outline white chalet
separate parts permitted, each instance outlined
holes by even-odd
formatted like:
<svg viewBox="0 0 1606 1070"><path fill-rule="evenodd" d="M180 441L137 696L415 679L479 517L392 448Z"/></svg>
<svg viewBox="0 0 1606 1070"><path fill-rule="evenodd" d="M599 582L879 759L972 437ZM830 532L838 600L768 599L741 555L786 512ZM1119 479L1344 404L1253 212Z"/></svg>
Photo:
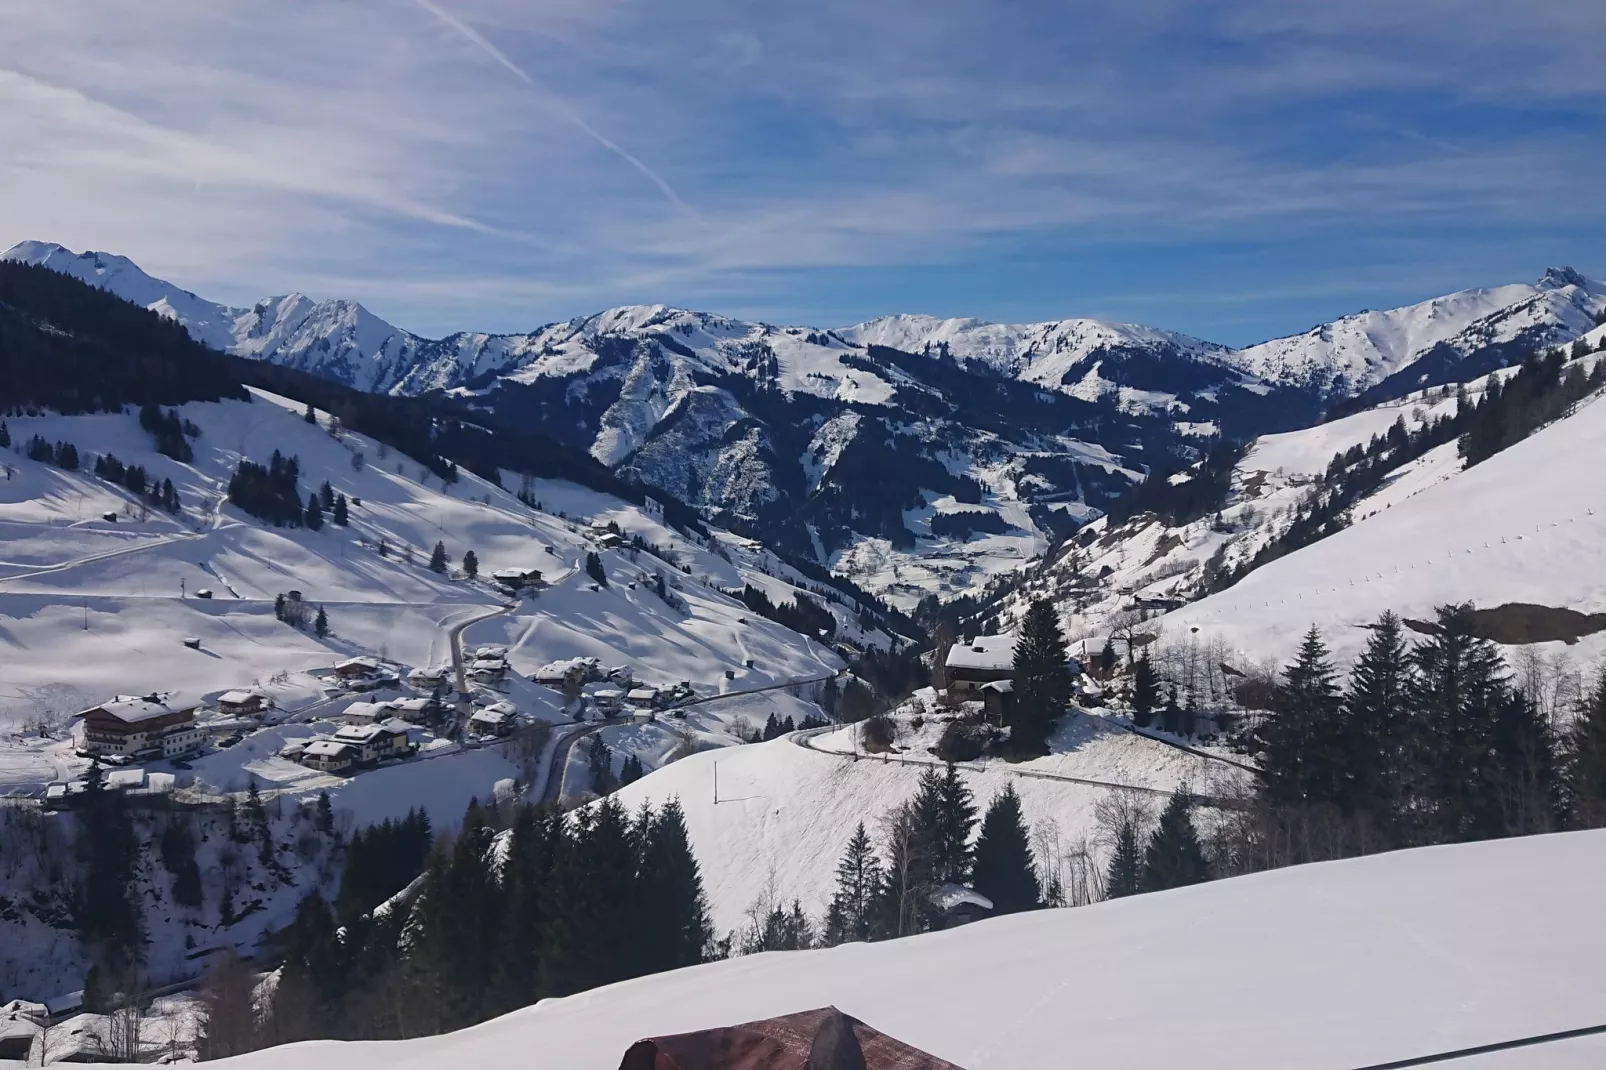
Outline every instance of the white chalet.
<svg viewBox="0 0 1606 1070"><path fill-rule="evenodd" d="M240 689L225 692L217 698L217 705L220 712L229 716L258 716L264 713L271 705L266 694L258 689Z"/></svg>
<svg viewBox="0 0 1606 1070"><path fill-rule="evenodd" d="M359 751L350 744L331 739L319 739L306 744L299 754L299 761L310 768L325 772L339 772L350 768L357 760Z"/></svg>

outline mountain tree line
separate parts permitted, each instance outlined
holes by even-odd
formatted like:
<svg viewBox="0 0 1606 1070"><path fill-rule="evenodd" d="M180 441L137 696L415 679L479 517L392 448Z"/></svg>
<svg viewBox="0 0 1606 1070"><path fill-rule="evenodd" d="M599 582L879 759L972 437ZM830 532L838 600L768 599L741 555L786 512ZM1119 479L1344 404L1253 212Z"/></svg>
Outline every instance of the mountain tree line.
<svg viewBox="0 0 1606 1070"><path fill-rule="evenodd" d="M678 802L629 814L616 799L564 815L525 806L506 816L471 803L460 831L419 850L429 831L420 815L363 834L335 904L310 893L283 934L284 965L258 1043L318 1037L384 1039L433 1034L461 1028L543 999L703 961L714 949L702 883ZM360 859L372 872L355 872Z"/></svg>
<svg viewBox="0 0 1606 1070"><path fill-rule="evenodd" d="M172 513L179 512L182 505L170 478L158 482L150 477L144 467L139 465L126 465L112 454L108 453L96 458L93 469L96 476L109 482L119 485L144 498L151 504Z"/></svg>
<svg viewBox="0 0 1606 1070"><path fill-rule="evenodd" d="M1606 823L1606 677L1589 692L1570 725L1558 729L1540 713L1533 698L1514 683L1495 644L1474 634L1471 606L1442 606L1433 621L1409 623L1423 637L1408 641L1405 622L1389 613L1378 620L1345 685L1341 685L1318 631L1309 631L1276 692L1273 712L1252 734L1263 772L1254 805L1242 815L1224 865L1241 870L1396 848L1538 833Z"/></svg>

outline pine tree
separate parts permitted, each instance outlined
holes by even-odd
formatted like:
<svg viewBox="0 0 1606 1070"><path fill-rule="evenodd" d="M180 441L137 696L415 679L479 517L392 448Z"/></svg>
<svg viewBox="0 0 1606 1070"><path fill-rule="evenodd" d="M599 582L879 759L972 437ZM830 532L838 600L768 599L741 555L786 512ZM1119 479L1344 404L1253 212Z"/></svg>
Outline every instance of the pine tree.
<svg viewBox="0 0 1606 1070"><path fill-rule="evenodd" d="M612 753L603 740L600 734L596 734L591 737L587 755L589 771L591 775L592 790L599 795L606 795L612 792L617 785L612 770Z"/></svg>
<svg viewBox="0 0 1606 1070"><path fill-rule="evenodd" d="M1575 828L1594 828L1606 825L1606 673L1602 673L1584 698L1567 732L1564 749L1563 777L1570 823Z"/></svg>
<svg viewBox="0 0 1606 1070"><path fill-rule="evenodd" d="M1105 895L1112 899L1138 894L1144 890L1144 858L1139 842L1140 831L1135 820L1121 820L1113 830L1110 859L1105 876Z"/></svg>
<svg viewBox="0 0 1606 1070"><path fill-rule="evenodd" d="M438 541L431 555L428 566L431 571L443 574L447 571L447 554L443 543Z"/></svg>
<svg viewBox="0 0 1606 1070"><path fill-rule="evenodd" d="M1346 813L1367 810L1383 828L1399 831L1409 819L1411 771L1420 730L1412 719L1407 692L1409 681L1408 654L1399 617L1385 612L1373 626L1366 647L1352 669L1343 707L1343 755L1338 802Z"/></svg>
<svg viewBox="0 0 1606 1070"><path fill-rule="evenodd" d="M327 791L320 791L316 801L314 824L318 831L327 834L334 832L334 818L331 801Z"/></svg>
<svg viewBox="0 0 1606 1070"><path fill-rule="evenodd" d="M974 852L973 883L975 890L992 901L995 915L1035 909L1041 905L1034 858L1019 798L1012 784L1007 784L991 802L983 819Z"/></svg>
<svg viewBox="0 0 1606 1070"><path fill-rule="evenodd" d="M1255 741L1261 753L1262 787L1265 798L1275 806L1335 803L1341 795L1343 735L1340 694L1328 652L1314 625L1306 634L1293 664L1284 670L1284 683L1277 689L1274 715L1263 722Z"/></svg>
<svg viewBox="0 0 1606 1070"><path fill-rule="evenodd" d="M1190 817L1191 800L1185 791L1179 790L1171 796L1145 849L1142 886L1144 891L1157 891L1200 883L1209 879L1208 865Z"/></svg>
<svg viewBox="0 0 1606 1070"><path fill-rule="evenodd" d="M626 786L640 779L645 773L640 757L635 754L629 754L622 765L618 780L621 786Z"/></svg>
<svg viewBox="0 0 1606 1070"><path fill-rule="evenodd" d="M0 420L0 449L10 448L11 444L11 438L8 426L3 420Z"/></svg>
<svg viewBox="0 0 1606 1070"><path fill-rule="evenodd" d="M607 587L608 583L604 566L600 557L596 552L587 551L584 565L586 573L600 586Z"/></svg>
<svg viewBox="0 0 1606 1070"><path fill-rule="evenodd" d="M1112 639L1107 637L1098 657L1097 664L1100 675L1107 678L1113 672L1116 662L1116 654Z"/></svg>
<svg viewBox="0 0 1606 1070"><path fill-rule="evenodd" d="M1154 712L1160 703L1160 692L1159 679L1151 664L1146 650L1135 666L1132 703L1133 709L1133 722L1140 728L1147 728L1152 721Z"/></svg>
<svg viewBox="0 0 1606 1070"><path fill-rule="evenodd" d="M346 498L342 493L335 497L332 513L333 524L342 527L348 526L349 522L348 503Z"/></svg>
<svg viewBox="0 0 1606 1070"><path fill-rule="evenodd" d="M864 823L860 820L837 867L837 883L827 912L823 941L829 947L848 942L870 940L873 934L874 899L881 880L881 870Z"/></svg>
<svg viewBox="0 0 1606 1070"><path fill-rule="evenodd" d="M976 822L976 812L971 793L952 763L948 763L940 774L935 767L928 767L921 776L917 793L911 805L911 814L925 869L920 875L924 883L963 883L969 875L970 863L969 835Z"/></svg>
<svg viewBox="0 0 1606 1070"><path fill-rule="evenodd" d="M462 565L465 576L471 580L476 578L478 573L478 561L477 556L474 551L471 549L464 553Z"/></svg>
<svg viewBox="0 0 1606 1070"><path fill-rule="evenodd" d="M285 622L286 604L286 597L282 592L276 595L274 606L274 614L276 619L282 622Z"/></svg>
<svg viewBox="0 0 1606 1070"><path fill-rule="evenodd" d="M1499 751L1499 723L1509 690L1503 662L1493 643L1473 636L1471 606L1444 606L1438 612L1435 632L1412 649L1409 700L1424 729L1419 738L1418 762L1428 795L1430 839L1445 843L1505 834L1498 766L1489 757Z"/></svg>
<svg viewBox="0 0 1606 1070"><path fill-rule="evenodd" d="M303 521L304 525L309 529L315 531L320 530L323 524L323 510L316 495L309 495Z"/></svg>
<svg viewBox="0 0 1606 1070"><path fill-rule="evenodd" d="M712 937L712 928L698 865L692 854L682 806L673 798L647 824L642 845L637 896L642 908L643 957L642 968L645 973L673 969L700 963Z"/></svg>
<svg viewBox="0 0 1606 1070"><path fill-rule="evenodd" d="M303 417L304 421L309 424L316 424L317 420L315 410L311 402L308 402Z"/></svg>
<svg viewBox="0 0 1606 1070"><path fill-rule="evenodd" d="M1030 604L1021 625L1014 656L1013 700L1007 716L1011 731L1011 745L1018 753L1046 753L1046 738L1070 701L1071 681L1066 659L1065 643L1057 614L1048 600L1038 599Z"/></svg>
<svg viewBox="0 0 1606 1070"><path fill-rule="evenodd" d="M319 489L319 500L321 508L326 511L332 511L335 504L335 493L330 483L326 480L321 485Z"/></svg>
<svg viewBox="0 0 1606 1070"><path fill-rule="evenodd" d="M327 636L329 631L329 625L327 616L323 606L320 605L315 618L314 627L315 633L319 638L323 638Z"/></svg>

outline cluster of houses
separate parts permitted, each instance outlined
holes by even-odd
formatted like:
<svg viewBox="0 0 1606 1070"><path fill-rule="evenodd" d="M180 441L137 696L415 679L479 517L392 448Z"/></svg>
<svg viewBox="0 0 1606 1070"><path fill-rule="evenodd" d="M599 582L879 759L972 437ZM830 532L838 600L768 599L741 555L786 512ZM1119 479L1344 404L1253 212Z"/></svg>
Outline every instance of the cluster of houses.
<svg viewBox="0 0 1606 1070"><path fill-rule="evenodd" d="M637 683L632 670L627 666L605 667L595 657L577 657L552 662L539 668L533 675L534 682L578 696L582 713L606 717L629 711L646 715L693 696L689 681L682 681L666 688Z"/></svg>
<svg viewBox="0 0 1606 1070"><path fill-rule="evenodd" d="M468 679L484 684L499 684L506 676L510 668L507 658L507 648L503 646L486 645L477 648L465 668L465 674Z"/></svg>

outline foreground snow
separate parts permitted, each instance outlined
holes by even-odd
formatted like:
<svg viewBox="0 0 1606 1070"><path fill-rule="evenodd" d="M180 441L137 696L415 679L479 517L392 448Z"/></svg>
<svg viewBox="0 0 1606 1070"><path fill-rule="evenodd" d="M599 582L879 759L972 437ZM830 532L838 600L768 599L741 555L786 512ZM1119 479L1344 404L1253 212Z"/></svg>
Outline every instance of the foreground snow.
<svg viewBox="0 0 1606 1070"><path fill-rule="evenodd" d="M1160 1070L1184 1065L1202 1070L1336 1070L1600 1023L1599 963L1606 952L1606 930L1592 923L1606 872L1606 830L1420 850L1292 869L1076 909L1015 916L892 943L756 956L645 978L538 1005L457 1034L400 1043L310 1043L225 1061L230 1070L359 1070L538 1064L570 1070L612 1070L631 1041L834 1004L885 1032L971 1070L1003 1070L1060 1065ZM1568 1070L1606 1063L1606 1038L1594 1037L1457 1062L1475 1070Z"/></svg>

